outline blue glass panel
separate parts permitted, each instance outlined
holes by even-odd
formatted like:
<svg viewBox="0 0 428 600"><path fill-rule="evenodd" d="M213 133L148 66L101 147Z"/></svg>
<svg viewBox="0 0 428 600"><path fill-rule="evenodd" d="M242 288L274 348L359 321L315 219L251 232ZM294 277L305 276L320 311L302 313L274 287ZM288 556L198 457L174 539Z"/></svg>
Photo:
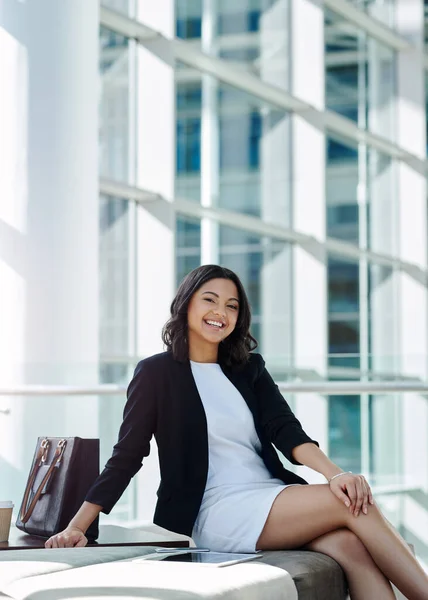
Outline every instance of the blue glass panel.
<svg viewBox="0 0 428 600"><path fill-rule="evenodd" d="M254 32L259 30L260 15L260 11L243 11L245 12L228 13L219 15L218 20L218 34L236 34L248 32Z"/></svg>
<svg viewBox="0 0 428 600"><path fill-rule="evenodd" d="M200 156L201 134L201 125L200 118L179 118L177 121L177 150L176 159L178 172L200 172Z"/></svg>
<svg viewBox="0 0 428 600"><path fill-rule="evenodd" d="M340 465L342 469L351 471L357 473L361 471L361 458L360 449L361 445L360 404L360 396L331 396L329 399L329 456L332 461Z"/></svg>
<svg viewBox="0 0 428 600"><path fill-rule="evenodd" d="M345 145L331 138L327 138L327 157L328 161L351 160L358 160L358 152L357 148Z"/></svg>
<svg viewBox="0 0 428 600"><path fill-rule="evenodd" d="M261 133L261 116L257 111L249 114L226 116L220 116L220 169L235 168L258 168L260 159L259 152Z"/></svg>
<svg viewBox="0 0 428 600"><path fill-rule="evenodd" d="M329 351L333 354L340 354L345 353L357 354L359 351L359 321L329 321Z"/></svg>
<svg viewBox="0 0 428 600"><path fill-rule="evenodd" d="M187 110L192 109L200 109L202 104L202 92L200 84L194 86L188 85L181 85L177 86L177 93L176 97L177 107L178 110L183 109Z"/></svg>
<svg viewBox="0 0 428 600"><path fill-rule="evenodd" d="M178 285L187 274L201 264L201 230L200 221L192 220L182 217L178 217L176 221L176 285Z"/></svg>
<svg viewBox="0 0 428 600"><path fill-rule="evenodd" d="M328 263L328 277L329 285L328 289L329 295L328 309L330 314L335 313L354 313L359 311L359 268L357 263L352 263L330 259Z"/></svg>
<svg viewBox="0 0 428 600"><path fill-rule="evenodd" d="M202 27L201 17L188 17L184 18L178 18L176 21L176 36L185 39L192 39L201 37L201 33Z"/></svg>
<svg viewBox="0 0 428 600"><path fill-rule="evenodd" d="M219 57L228 60L238 62L252 62L258 59L260 53L259 48L255 47L242 47L242 48L223 50L220 53Z"/></svg>
<svg viewBox="0 0 428 600"><path fill-rule="evenodd" d="M337 225L354 224L358 222L358 206L354 204L346 204L342 205L331 206L327 207L327 220L329 228Z"/></svg>

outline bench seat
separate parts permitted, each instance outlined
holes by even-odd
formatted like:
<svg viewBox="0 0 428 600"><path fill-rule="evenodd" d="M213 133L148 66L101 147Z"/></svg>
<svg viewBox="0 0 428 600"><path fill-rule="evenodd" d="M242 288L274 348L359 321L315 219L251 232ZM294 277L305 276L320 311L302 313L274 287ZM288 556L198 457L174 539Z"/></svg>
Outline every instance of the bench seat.
<svg viewBox="0 0 428 600"><path fill-rule="evenodd" d="M286 551L264 552L262 557L254 561L219 569L188 564L149 562L140 562L137 558L154 551L151 547L112 547L108 548L85 548L2 551L0 555L0 598L13 598L19 600L64 600L89 597L94 600L121 599L147 598L161 600L269 600L345 600L347 596L345 579L342 571L335 561L322 554L306 551Z"/></svg>

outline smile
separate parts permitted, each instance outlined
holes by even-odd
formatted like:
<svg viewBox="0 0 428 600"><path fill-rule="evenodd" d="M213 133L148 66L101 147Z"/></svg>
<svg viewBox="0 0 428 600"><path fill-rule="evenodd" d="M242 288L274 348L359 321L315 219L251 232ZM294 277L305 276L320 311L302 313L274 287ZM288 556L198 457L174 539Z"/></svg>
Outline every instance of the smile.
<svg viewBox="0 0 428 600"><path fill-rule="evenodd" d="M210 328L219 330L225 327L225 324L221 323L223 322L212 320L204 320L204 321Z"/></svg>

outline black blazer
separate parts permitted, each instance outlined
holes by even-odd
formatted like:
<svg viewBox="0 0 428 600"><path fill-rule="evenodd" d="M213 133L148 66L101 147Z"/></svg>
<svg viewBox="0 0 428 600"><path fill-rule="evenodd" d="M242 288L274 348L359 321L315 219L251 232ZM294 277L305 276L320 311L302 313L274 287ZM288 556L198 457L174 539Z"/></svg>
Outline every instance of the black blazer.
<svg viewBox="0 0 428 600"><path fill-rule="evenodd" d="M86 496L87 501L100 505L104 513L108 514L123 493L132 478L141 468L143 458L149 455L151 438L154 434L158 447L161 481L157 494L158 498L154 518L155 523L169 530L190 536L201 505L208 473L208 440L206 415L192 373L189 360L178 362L169 351L145 359L138 364L128 389L123 421L112 456ZM276 446L292 463L299 464L292 456L293 448L308 441L319 445L307 436L266 369L262 355L251 353L249 362L242 369L230 368L220 365L224 373L241 393L253 415L255 425L262 447L261 455L271 475L287 483L307 484L305 480L284 468L272 444Z"/></svg>

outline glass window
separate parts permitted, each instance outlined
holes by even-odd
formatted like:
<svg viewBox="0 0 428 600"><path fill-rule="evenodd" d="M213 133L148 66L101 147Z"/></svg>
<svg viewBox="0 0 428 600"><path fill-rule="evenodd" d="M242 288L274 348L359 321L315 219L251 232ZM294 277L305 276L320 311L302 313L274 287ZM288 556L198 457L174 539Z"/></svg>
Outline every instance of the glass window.
<svg viewBox="0 0 428 600"><path fill-rule="evenodd" d="M325 53L326 75L326 107L358 123L360 127L366 128L391 140L395 138L394 104L395 98L395 52L390 48L385 46L348 22L341 16L325 8Z"/></svg>
<svg viewBox="0 0 428 600"><path fill-rule="evenodd" d="M179 63L176 72L176 196L200 203L201 185L201 128L202 92L201 77L199 73Z"/></svg>
<svg viewBox="0 0 428 600"><path fill-rule="evenodd" d="M359 368L360 345L359 341L360 323L360 311L359 267L358 263L329 258L328 263L328 310L329 332L328 344L329 350L329 365L336 368L336 374L338 368Z"/></svg>
<svg viewBox="0 0 428 600"><path fill-rule="evenodd" d="M395 161L389 156L369 148L365 157L366 172L367 232L367 245L373 251L387 254L391 256L397 256L397 193L396 178L397 174Z"/></svg>
<svg viewBox="0 0 428 600"><path fill-rule="evenodd" d="M374 377L390 379L400 375L401 359L394 351L399 333L399 323L396 317L399 299L398 298L394 280L397 274L392 267L374 264L369 266L367 275L368 283L368 300L369 320L368 324L369 338L369 365Z"/></svg>
<svg viewBox="0 0 428 600"><path fill-rule="evenodd" d="M101 196L100 203L100 341L100 353L102 357L128 356L129 352L130 327L129 318L129 294L130 284L129 275L130 229L129 201L124 199Z"/></svg>
<svg viewBox="0 0 428 600"><path fill-rule="evenodd" d="M219 130L220 136L220 169L258 169L260 161L260 147L262 127L262 120L259 112L255 111L249 113L235 116L231 115L220 116ZM242 148L236 148L237 140L242 138ZM246 136L241 136L243 131Z"/></svg>
<svg viewBox="0 0 428 600"><path fill-rule="evenodd" d="M100 353L99 372L100 383L129 383L135 363L129 363L129 357L132 346L134 324L131 319L130 312L132 281L131 255L134 242L132 225L133 212L127 199L105 196L101 196L100 203L99 274L99 349ZM100 398L99 413L99 436L101 440L100 463L105 464L117 439L117 428L122 419L123 405L123 396L111 397ZM134 517L132 500L133 499L133 483L120 499L114 510L115 517L127 519Z"/></svg>
<svg viewBox="0 0 428 600"><path fill-rule="evenodd" d="M290 353L292 308L289 287L286 283L290 275L290 259L291 245L285 242L247 232L228 226L219 226L220 250L220 264L235 271L241 279L247 293L252 312L251 334L257 339L259 346L257 351L262 353L274 376L285 378L289 373L291 357Z"/></svg>
<svg viewBox="0 0 428 600"><path fill-rule="evenodd" d="M392 267L372 264L368 269L368 307L369 311L368 334L369 355L368 362L371 379L376 381L402 381L409 378L409 372L402 374L402 356L396 351L400 325L398 316L397 273ZM368 397L368 417L370 425L370 470L373 475L373 479L378 485L399 484L403 483L403 466L402 462L403 450L403 395L395 395L375 394ZM406 360L412 360L417 372L421 372L420 368L426 363L426 356L407 355ZM417 396L409 395L405 401L411 403L416 400ZM394 440L393 444L388 442Z"/></svg>
<svg viewBox="0 0 428 600"><path fill-rule="evenodd" d="M183 118L177 117L177 173L199 173L201 166L201 122L200 118Z"/></svg>
<svg viewBox="0 0 428 600"><path fill-rule="evenodd" d="M358 155L358 149L347 145L336 139L327 138L326 193L327 221L327 236L359 245L359 212L357 195L360 177Z"/></svg>
<svg viewBox="0 0 428 600"><path fill-rule="evenodd" d="M200 49L203 32L202 22L204 18L210 31L204 44L204 52L212 53L234 63L242 63L265 80L269 79L271 83L285 85L284 68L287 68L288 54L289 0L283 0L277 3L249 0L245 2L222 0L212 3L211 14L203 13L202 0L177 0L176 5L177 22L176 33L178 37L189 40ZM213 42L211 47L206 43L212 36ZM275 82L276 73L278 77Z"/></svg>
<svg viewBox="0 0 428 600"><path fill-rule="evenodd" d="M134 3L138 0L101 0L101 4L107 8L111 9L115 11L120 12L127 14L132 14L134 7Z"/></svg>
<svg viewBox="0 0 428 600"><path fill-rule="evenodd" d="M177 169L176 192L177 196L201 202L201 177L211 178L211 186L214 191L213 201L221 208L258 216L264 211L267 216L272 213L271 206L275 204L281 212L279 216L283 223L289 223L290 182L289 173L290 155L289 151L290 135L289 113L275 109L253 96L217 81L206 87L200 77L190 70L184 74L181 69L177 73ZM218 148L218 152L204 163L202 154L205 148ZM201 173L202 163L211 168L209 172Z"/></svg>
<svg viewBox="0 0 428 600"><path fill-rule="evenodd" d="M425 69L425 98L426 120L426 128L427 150L428 155L428 74ZM425 46L425 51L427 51L428 45L428 0L425 0L425 38L424 42Z"/></svg>
<svg viewBox="0 0 428 600"><path fill-rule="evenodd" d="M129 319L131 271L133 236L133 212L127 199L101 196L99 221L100 225L99 257L100 263L100 351L102 359L101 376L111 377L111 370L104 359L108 357L125 357L129 355L132 324ZM129 111L130 99L130 40L105 28L100 27L100 72L101 84L100 107L100 176L125 182L130 180L130 165L134 163L130 153L130 132L132 125L132 117ZM105 4L115 10L127 10L128 2L111 1Z"/></svg>
<svg viewBox="0 0 428 600"><path fill-rule="evenodd" d="M193 39L201 37L202 27L202 0L176 0L176 36L185 39Z"/></svg>
<svg viewBox="0 0 428 600"><path fill-rule="evenodd" d="M362 10L364 10L373 18L392 28L396 27L395 20L395 0L351 0L356 6Z"/></svg>
<svg viewBox="0 0 428 600"><path fill-rule="evenodd" d="M133 351L134 329L130 308L133 302L131 291L135 287L133 262L135 238L134 221L135 206L126 199L101 195L100 201L99 225L100 229L99 248L100 296L99 311L99 338L100 352L99 375L101 383L126 383L131 379L134 362L129 362ZM131 41L101 26L100 31L100 70L101 92L100 98L99 161L100 176L125 182L133 180L131 168L135 158L130 154L132 121L133 117L130 113L130 87ZM123 408L123 398L117 397L103 398L99 410L99 431L101 439L101 464L105 463L117 438L117 425L120 421ZM129 519L135 517L132 500L134 483L124 494L114 510L118 518ZM129 1L110 1L102 3L114 10L128 13Z"/></svg>
<svg viewBox="0 0 428 600"><path fill-rule="evenodd" d="M260 18L261 13L259 7L251 8L245 7L238 11L233 4L224 2L224 0L220 0L219 4L218 27L218 32L220 35L231 34L236 34L250 32L255 32L259 30Z"/></svg>
<svg viewBox="0 0 428 600"><path fill-rule="evenodd" d="M357 473L361 472L361 423L360 396L355 396L348 395L344 396L330 396L328 408L329 426L329 456L331 460L340 466L343 470L350 471Z"/></svg>
<svg viewBox="0 0 428 600"><path fill-rule="evenodd" d="M338 314L351 313L357 313L359 310L359 267L358 263L352 263L330 258L328 262L329 298L328 306L329 314L333 316Z"/></svg>
<svg viewBox="0 0 428 600"><path fill-rule="evenodd" d="M201 38L201 30L202 26L201 17L189 17L187 18L181 18L177 19L176 24L176 36L184 39Z"/></svg>
<svg viewBox="0 0 428 600"><path fill-rule="evenodd" d="M202 91L200 83L198 81L194 83L192 82L185 84L177 83L177 111L181 111L185 114L190 111L196 111L200 114L202 102Z"/></svg>
<svg viewBox="0 0 428 600"><path fill-rule="evenodd" d="M179 216L176 220L176 285L178 286L182 280L188 273L201 264L201 225L199 220L191 219L187 217Z"/></svg>
<svg viewBox="0 0 428 600"><path fill-rule="evenodd" d="M252 47L244 47L242 48L237 48L225 49L220 51L220 58L231 61L238 62L246 62L250 63L256 60L259 54L258 48Z"/></svg>
<svg viewBox="0 0 428 600"><path fill-rule="evenodd" d="M329 346L331 354L359 354L359 325L358 320L340 321L330 317L329 328Z"/></svg>
<svg viewBox="0 0 428 600"><path fill-rule="evenodd" d="M99 163L100 176L127 182L129 179L129 167L130 163L129 148L130 115L129 110L129 40L101 26L100 31L100 70L101 92L100 100Z"/></svg>
<svg viewBox="0 0 428 600"><path fill-rule="evenodd" d="M352 244L369 248L377 252L396 255L396 231L397 226L395 213L396 197L396 174L395 163L391 157L361 144L359 150L338 139L327 138L326 193L327 223L327 237L339 239Z"/></svg>

